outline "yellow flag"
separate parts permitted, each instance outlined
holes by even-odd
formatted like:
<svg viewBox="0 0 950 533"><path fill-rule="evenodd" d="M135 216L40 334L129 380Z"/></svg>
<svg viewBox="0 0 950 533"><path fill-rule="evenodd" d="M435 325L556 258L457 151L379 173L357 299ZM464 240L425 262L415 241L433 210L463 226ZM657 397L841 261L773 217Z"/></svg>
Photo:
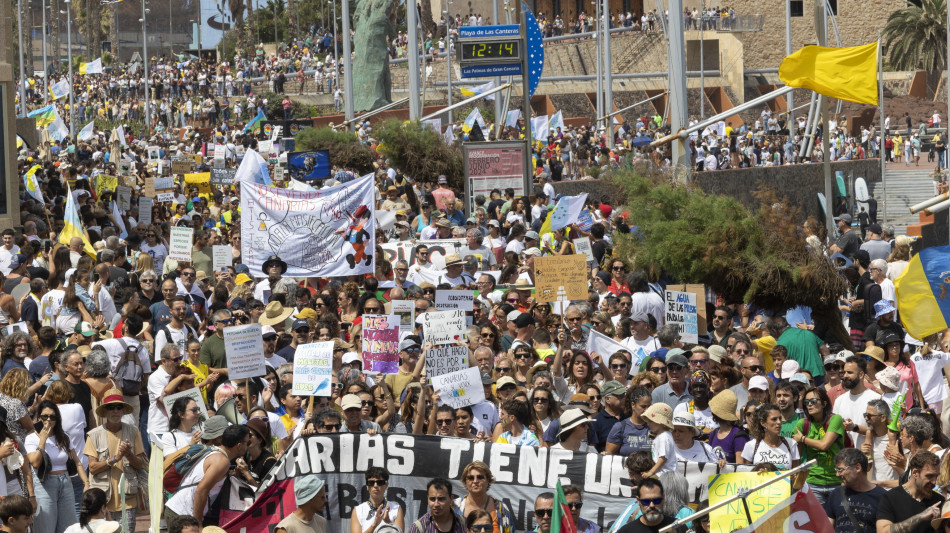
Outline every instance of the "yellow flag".
<svg viewBox="0 0 950 533"><path fill-rule="evenodd" d="M809 89L826 96L859 103L878 105L877 71L878 67L878 42L861 46L844 48L832 48L816 46L807 46L785 58L779 67L779 78L790 87Z"/></svg>

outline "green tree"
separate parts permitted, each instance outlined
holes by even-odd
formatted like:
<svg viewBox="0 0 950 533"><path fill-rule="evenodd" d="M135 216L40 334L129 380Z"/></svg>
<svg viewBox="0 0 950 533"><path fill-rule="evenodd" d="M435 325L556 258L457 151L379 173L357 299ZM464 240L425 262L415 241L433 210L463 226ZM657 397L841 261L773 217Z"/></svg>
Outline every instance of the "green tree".
<svg viewBox="0 0 950 533"><path fill-rule="evenodd" d="M336 165L350 169L362 175L373 171L374 158L370 149L360 143L356 135L348 132L338 132L328 128L305 128L299 132L295 138L295 151L318 150L328 150L331 165Z"/></svg>
<svg viewBox="0 0 950 533"><path fill-rule="evenodd" d="M374 135L379 141L378 151L391 162L392 166L407 176L423 182L435 182L439 175L446 175L450 185L459 190L463 188L462 178L464 173L462 155L459 149L445 144L440 134L419 121L405 122L398 119L389 119L376 128Z"/></svg>
<svg viewBox="0 0 950 533"><path fill-rule="evenodd" d="M888 56L890 65L896 70L916 70L921 69L933 74L945 69L947 65L947 28L946 24L947 0L920 0L920 7L909 2L907 7L893 12L883 30L883 52Z"/></svg>
<svg viewBox="0 0 950 533"><path fill-rule="evenodd" d="M621 236L614 255L623 258L635 268L647 271L655 280L663 272L684 283L703 283L729 302L749 303L761 308L783 311L798 305L811 306L816 324L825 324L844 346L853 346L838 313L837 298L846 292L846 282L823 256L810 252L799 231L801 215L797 209L767 193L760 193L761 208L749 209L731 197L707 194L698 189L670 183L640 167L630 171L621 171L612 175L612 181L625 189L631 224L638 227L637 233Z"/></svg>

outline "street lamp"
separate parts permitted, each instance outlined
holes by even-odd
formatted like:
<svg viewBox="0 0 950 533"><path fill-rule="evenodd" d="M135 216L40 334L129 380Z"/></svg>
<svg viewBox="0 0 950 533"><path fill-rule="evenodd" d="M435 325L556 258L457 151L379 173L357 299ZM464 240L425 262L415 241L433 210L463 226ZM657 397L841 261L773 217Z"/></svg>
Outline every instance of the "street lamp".
<svg viewBox="0 0 950 533"><path fill-rule="evenodd" d="M149 11L146 7L145 0L142 0L142 17L139 22L142 22L143 40L144 81L145 80L144 92L145 96L145 119L146 121L145 129L146 136L150 131L151 122L150 115L150 75L147 48L146 15Z"/></svg>

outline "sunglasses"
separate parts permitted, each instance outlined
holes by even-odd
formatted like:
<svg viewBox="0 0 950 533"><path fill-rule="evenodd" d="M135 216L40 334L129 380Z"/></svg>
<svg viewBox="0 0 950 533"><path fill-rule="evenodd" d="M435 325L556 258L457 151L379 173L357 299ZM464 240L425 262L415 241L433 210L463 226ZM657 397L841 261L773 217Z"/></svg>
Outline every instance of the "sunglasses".
<svg viewBox="0 0 950 533"><path fill-rule="evenodd" d="M491 338L495 337L495 334L493 333L482 333L481 336L483 338Z"/></svg>
<svg viewBox="0 0 950 533"><path fill-rule="evenodd" d="M380 311L380 308L376 307L371 307L373 308L367 307L363 309L365 313L376 313Z"/></svg>
<svg viewBox="0 0 950 533"><path fill-rule="evenodd" d="M342 389L344 385L343 383L334 383L330 386L335 389Z"/></svg>
<svg viewBox="0 0 950 533"><path fill-rule="evenodd" d="M343 424L323 424L323 429L331 431L337 431L341 429L342 425Z"/></svg>
<svg viewBox="0 0 950 533"><path fill-rule="evenodd" d="M104 406L107 411L112 411L123 410L124 406L116 404L112 404L114 405L106 405Z"/></svg>
<svg viewBox="0 0 950 533"><path fill-rule="evenodd" d="M619 266L615 266L611 268L613 269L611 270L616 271L621 271L625 270L625 267Z"/></svg>
<svg viewBox="0 0 950 533"><path fill-rule="evenodd" d="M735 349L732 353L741 354L747 355L751 352L747 349Z"/></svg>
<svg viewBox="0 0 950 533"><path fill-rule="evenodd" d="M197 407L195 407L189 410L189 411L195 414L197 414L201 412L201 409ZM263 417L266 418L268 417Z"/></svg>
<svg viewBox="0 0 950 533"><path fill-rule="evenodd" d="M828 371L840 371L843 369L843 365L837 364L827 364L829 365L824 365L825 370Z"/></svg>
<svg viewBox="0 0 950 533"><path fill-rule="evenodd" d="M537 397L532 399L533 403L540 404L547 403L551 400L547 397Z"/></svg>
<svg viewBox="0 0 950 533"><path fill-rule="evenodd" d="M309 327L302 327L295 330L293 331L296 333L307 334L311 333Z"/></svg>
<svg viewBox="0 0 950 533"><path fill-rule="evenodd" d="M487 524L480 524L476 525L471 525L468 529L474 532L487 532L493 530L493 525Z"/></svg>
<svg viewBox="0 0 950 533"><path fill-rule="evenodd" d="M39 416L40 419L46 421L50 420L54 421L58 420L58 416L54 415L50 415L44 414Z"/></svg>
<svg viewBox="0 0 950 533"><path fill-rule="evenodd" d="M663 496L656 498L643 498L639 499L641 506L657 506L661 505L664 500Z"/></svg>
<svg viewBox="0 0 950 533"><path fill-rule="evenodd" d="M388 482L387 480L375 480L371 479L366 482L366 486L370 487L379 486L385 486L389 483Z"/></svg>
<svg viewBox="0 0 950 533"><path fill-rule="evenodd" d="M589 397L589 401L591 402L595 401L599 401L604 397L600 395L594 396L595 395L590 395Z"/></svg>
<svg viewBox="0 0 950 533"><path fill-rule="evenodd" d="M217 322L225 325L229 325L234 323L235 322L233 318L231 319L226 319L217 321Z"/></svg>
<svg viewBox="0 0 950 533"><path fill-rule="evenodd" d="M553 509L535 509L535 514L539 517L547 517L552 515L553 511Z"/></svg>
<svg viewBox="0 0 950 533"><path fill-rule="evenodd" d="M817 398L809 398L811 399L806 399L803 401L803 405L808 406L808 405L819 404L821 403L821 400Z"/></svg>
<svg viewBox="0 0 950 533"><path fill-rule="evenodd" d="M662 374L667 371L667 367L663 366L665 367L654 367L650 369L650 371L656 374Z"/></svg>
<svg viewBox="0 0 950 533"><path fill-rule="evenodd" d="M486 476L482 474L473 474L468 476L467 475L466 480L470 481L474 481L485 480Z"/></svg>
<svg viewBox="0 0 950 533"><path fill-rule="evenodd" d="M570 509L574 510L581 509L583 505L583 502L567 502L566 504Z"/></svg>
<svg viewBox="0 0 950 533"><path fill-rule="evenodd" d="M627 368L627 364L611 364L610 367L613 370L621 370Z"/></svg>
<svg viewBox="0 0 950 533"><path fill-rule="evenodd" d="M876 416L880 416L867 413L866 412L863 416L865 420L871 420Z"/></svg>
<svg viewBox="0 0 950 533"><path fill-rule="evenodd" d="M197 273L193 272L182 272L181 275L183 277L195 277Z"/></svg>
<svg viewBox="0 0 950 533"><path fill-rule="evenodd" d="M512 370L511 367L496 367L496 370L501 373L504 372L509 372Z"/></svg>
<svg viewBox="0 0 950 533"><path fill-rule="evenodd" d="M764 372L765 368L764 366L760 365L750 365L752 366L743 367L743 368L751 370L754 372Z"/></svg>
<svg viewBox="0 0 950 533"><path fill-rule="evenodd" d="M166 360L172 361L176 363L178 363L182 361L183 359L184 358L180 356L176 358L166 358Z"/></svg>
<svg viewBox="0 0 950 533"><path fill-rule="evenodd" d="M143 283L154 283L155 281L155 279L141 279L140 282Z"/></svg>
<svg viewBox="0 0 950 533"><path fill-rule="evenodd" d="M514 356L515 359L527 359L531 357L530 354L521 352L523 353L516 353Z"/></svg>
<svg viewBox="0 0 950 533"><path fill-rule="evenodd" d="M454 419L437 419L436 422L438 426L445 426L449 425L454 422Z"/></svg>
<svg viewBox="0 0 950 533"><path fill-rule="evenodd" d="M363 400L362 399L361 404L363 407L372 405L373 403L372 401L368 400Z"/></svg>

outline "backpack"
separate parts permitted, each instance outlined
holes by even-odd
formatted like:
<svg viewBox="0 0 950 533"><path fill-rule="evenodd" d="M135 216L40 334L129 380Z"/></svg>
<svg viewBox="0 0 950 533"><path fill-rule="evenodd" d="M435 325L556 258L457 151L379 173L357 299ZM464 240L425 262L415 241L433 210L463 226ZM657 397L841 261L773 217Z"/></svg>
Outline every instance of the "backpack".
<svg viewBox="0 0 950 533"><path fill-rule="evenodd" d="M847 431L843 434L844 442L842 449L847 448L853 448L854 446L852 441ZM810 427L811 423L809 418L806 416L803 420L803 435L807 436L810 431ZM831 417L829 416L825 421L823 427L826 434Z"/></svg>
<svg viewBox="0 0 950 533"><path fill-rule="evenodd" d="M123 339L117 339L124 349L124 353L117 365L114 374L115 379L123 395L128 396L139 396L141 392L144 373L137 351L131 347L127 345Z"/></svg>
<svg viewBox="0 0 950 533"><path fill-rule="evenodd" d="M197 483L182 486L181 483L188 473L207 456L216 450L214 447L201 444L194 444L180 449L165 457L163 464L163 487L166 492L173 493L197 485Z"/></svg>

